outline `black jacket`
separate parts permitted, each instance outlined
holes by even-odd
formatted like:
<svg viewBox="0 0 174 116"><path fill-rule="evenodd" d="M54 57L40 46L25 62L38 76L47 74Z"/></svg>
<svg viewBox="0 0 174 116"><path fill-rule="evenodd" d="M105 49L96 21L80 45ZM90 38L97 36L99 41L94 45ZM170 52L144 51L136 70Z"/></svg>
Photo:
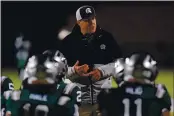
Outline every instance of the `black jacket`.
<svg viewBox="0 0 174 116"><path fill-rule="evenodd" d="M81 65L82 64L87 64L92 66L94 64L106 64L113 61L115 59L119 57L121 57L122 54L120 48L117 43L114 39L112 35L108 32L97 26L97 29L95 33L91 35L82 35L80 28L78 25L75 25L71 33L67 36L65 38L62 42L62 44L60 50L65 56L67 58L69 66L73 66L78 59Z"/></svg>

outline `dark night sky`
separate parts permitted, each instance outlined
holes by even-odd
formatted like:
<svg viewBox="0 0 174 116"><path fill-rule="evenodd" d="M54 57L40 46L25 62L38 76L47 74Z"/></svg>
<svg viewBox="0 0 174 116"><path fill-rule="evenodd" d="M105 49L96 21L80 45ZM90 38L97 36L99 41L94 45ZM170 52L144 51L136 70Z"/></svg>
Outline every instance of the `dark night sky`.
<svg viewBox="0 0 174 116"><path fill-rule="evenodd" d="M35 52L40 52L48 48L54 48L58 42L56 38L58 30L65 24L66 19L69 14L74 13L75 13L77 8L86 3L84 2L45 2L47 1L39 2L34 1L32 2L2 2L1 7L2 5L2 18L1 22L2 26L2 66L6 66L9 65L14 64L15 58L14 54L15 52L14 41L21 31L24 35L24 39L28 39L32 41L33 47L34 50L35 48ZM90 4L95 6L95 3ZM52 43L57 43L55 44Z"/></svg>
<svg viewBox="0 0 174 116"><path fill-rule="evenodd" d="M24 39L28 39L32 41L33 48L36 52L40 52L46 49L51 48L55 48L58 44L57 37L57 33L60 28L64 25L65 25L66 19L70 14L74 14L74 16L77 9L78 8L83 5L90 5L94 6L94 8L101 4L113 5L113 2L54 2L48 2L44 1L40 2L33 1L27 2L23 1L17 2L18 1L13 2L7 1L6 2L2 1L1 4L1 24L2 24L1 28L2 32L1 31L2 37L1 35L2 53L2 65L3 67L10 66L14 65L15 57L15 52L14 41L21 31L24 35ZM142 5L158 5L169 4L166 2L158 2L158 4L155 3L157 2L114 2L116 7L117 6L121 6L121 5L125 6Z"/></svg>

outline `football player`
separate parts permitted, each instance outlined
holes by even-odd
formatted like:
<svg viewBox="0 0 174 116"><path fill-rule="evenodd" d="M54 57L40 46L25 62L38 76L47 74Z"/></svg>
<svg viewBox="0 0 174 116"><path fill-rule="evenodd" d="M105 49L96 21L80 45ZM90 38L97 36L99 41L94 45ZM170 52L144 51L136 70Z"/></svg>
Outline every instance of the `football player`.
<svg viewBox="0 0 174 116"><path fill-rule="evenodd" d="M61 91L61 89L65 91L64 92L68 93L68 95L72 97L72 98L76 100L76 106L77 104L76 109L78 105L79 107L81 103L81 91L79 87L74 83L70 81L67 77L69 76L68 73L69 68L67 64L67 61L63 54L58 50L54 51L47 50L43 52L43 55L48 58L52 58L52 57L56 59L56 61L59 61L59 59L55 57L58 57L65 60L62 61L66 64L66 70L64 71L62 76L60 82L57 82L57 88L58 92L60 88Z"/></svg>
<svg viewBox="0 0 174 116"><path fill-rule="evenodd" d="M67 61L63 54L58 50L55 51L47 50L43 52L43 55L48 58L52 58L52 57L57 61L59 61L58 57L62 59L63 59L63 61L66 65L66 70L64 70L63 74L60 81L58 82L57 83L57 90L59 91L63 90L63 93L66 94L71 97L77 102L75 102L75 106L77 109L76 111L78 111L78 105L79 107L81 104L81 93L82 95L80 88L74 83L70 81L67 77L68 76L69 76L67 73L69 69L67 68L69 68L67 64ZM79 112L75 112L77 113Z"/></svg>
<svg viewBox="0 0 174 116"><path fill-rule="evenodd" d="M78 109L77 102L80 102L80 95L79 88L72 83L68 84L63 83L62 79L65 79L65 75L67 70L67 62L65 57L58 51L57 50L53 56L53 54L50 56L43 54L41 56L32 56L28 61L26 68L30 77L25 79L23 83L22 89L17 91L12 92L11 96L8 101L7 104L7 110L8 110L6 114L8 116L26 116L24 115L31 116L55 116L59 115L64 116L78 116Z"/></svg>
<svg viewBox="0 0 174 116"><path fill-rule="evenodd" d="M99 95L98 96L99 109L101 113L102 116L168 116L170 115L170 111L171 101L170 96L165 86L161 84L155 84L155 80L158 74L157 63L152 57L150 54L146 53L136 53L134 54L133 54L129 57L125 59L124 70L124 80L122 84L117 88L107 89L103 89Z"/></svg>
<svg viewBox="0 0 174 116"><path fill-rule="evenodd" d="M0 79L1 87L1 116L5 116L6 108L6 101L8 98L12 90L14 90L14 86L12 81L9 77L5 76L1 76L1 81Z"/></svg>

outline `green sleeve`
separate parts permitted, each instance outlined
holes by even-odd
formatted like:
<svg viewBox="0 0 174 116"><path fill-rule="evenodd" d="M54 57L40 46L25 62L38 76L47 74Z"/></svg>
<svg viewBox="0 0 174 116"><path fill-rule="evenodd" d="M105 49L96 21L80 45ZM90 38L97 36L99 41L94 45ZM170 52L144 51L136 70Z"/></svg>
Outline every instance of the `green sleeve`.
<svg viewBox="0 0 174 116"><path fill-rule="evenodd" d="M13 110L11 108L12 104L12 100L10 96L6 102L6 111L12 112L11 111Z"/></svg>
<svg viewBox="0 0 174 116"><path fill-rule="evenodd" d="M149 109L150 109L149 114L149 116L160 116L163 110L167 110L170 111L171 103L171 98L165 86L161 84L158 84L157 89L156 95L157 99L157 101L152 103Z"/></svg>
<svg viewBox="0 0 174 116"><path fill-rule="evenodd" d="M74 99L76 104L79 105L81 104L81 95L82 93L79 87L77 85L73 90L71 94L72 94L72 98Z"/></svg>
<svg viewBox="0 0 174 116"><path fill-rule="evenodd" d="M14 91L13 91L10 96L6 102L6 110L7 112L11 112L12 115L10 116L19 116L19 112L20 110L19 109L21 105L20 98L21 97L17 97L15 96L19 96L17 92L17 94L14 94ZM14 99L15 98L15 101Z"/></svg>
<svg viewBox="0 0 174 116"><path fill-rule="evenodd" d="M1 105L5 104L5 100L6 101L3 95L1 93Z"/></svg>
<svg viewBox="0 0 174 116"><path fill-rule="evenodd" d="M170 112L171 104L171 96L170 96L168 91L166 87L164 85L163 87L165 91L164 95L161 100L162 102L161 106L162 104L162 108L165 108L169 110Z"/></svg>

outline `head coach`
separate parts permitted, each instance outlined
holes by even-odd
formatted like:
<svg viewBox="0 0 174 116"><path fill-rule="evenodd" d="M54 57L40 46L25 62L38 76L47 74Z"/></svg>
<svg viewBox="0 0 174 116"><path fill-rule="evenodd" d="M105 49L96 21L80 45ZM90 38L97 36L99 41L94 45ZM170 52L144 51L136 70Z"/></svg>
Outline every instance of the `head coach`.
<svg viewBox="0 0 174 116"><path fill-rule="evenodd" d="M81 115L83 116L83 112L84 113L91 110L92 109L88 109L91 104L96 104L96 98L99 91L100 93L100 88L103 83L109 79L104 78L96 79L98 81L90 81L90 77L85 77L84 78L83 73L87 72L88 68L91 72L93 70L96 75L98 70L94 70L95 68L96 67L102 65L107 64L118 58L122 57L122 53L120 48L116 41L113 37L112 34L104 30L98 25L97 26L96 14L94 8L91 6L86 5L77 9L76 14L76 19L77 21L70 34L64 38L63 42L62 40L60 51L64 54L68 61L68 65L72 67L68 70L69 75L73 73L77 74L75 80L71 75L69 79L74 81L75 82L81 87L82 93L82 111ZM83 105L87 108L83 109Z"/></svg>

